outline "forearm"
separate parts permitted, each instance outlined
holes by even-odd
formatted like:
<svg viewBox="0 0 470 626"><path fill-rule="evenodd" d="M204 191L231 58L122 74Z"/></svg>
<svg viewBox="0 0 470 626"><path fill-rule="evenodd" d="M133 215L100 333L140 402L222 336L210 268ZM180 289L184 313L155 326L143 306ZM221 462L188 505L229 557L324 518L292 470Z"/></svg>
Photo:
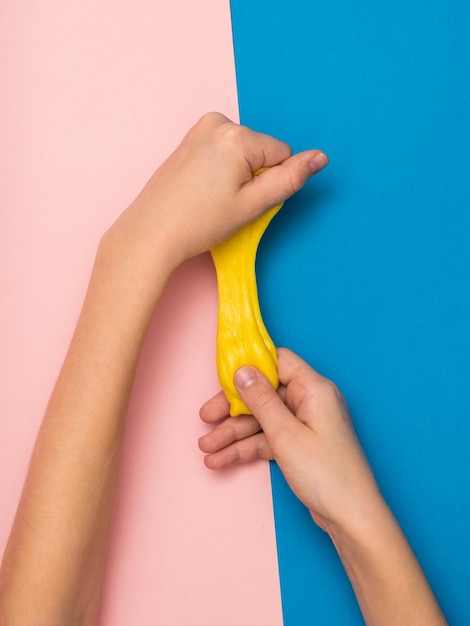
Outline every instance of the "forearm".
<svg viewBox="0 0 470 626"><path fill-rule="evenodd" d="M137 198L115 223L102 242L79 324L42 424L0 575L0 622L6 626L34 625L92 624L97 611L99 590L123 431L123 424L139 354L154 309L168 276L179 263L211 248L248 222L287 199L328 162L326 156L313 149L293 156L288 145L273 138L234 124L223 115L213 113L205 116L190 130L174 153L159 167ZM260 176L252 177L259 168L267 168Z"/></svg>
<svg viewBox="0 0 470 626"><path fill-rule="evenodd" d="M443 626L447 624L421 568L398 524L384 501L378 503L371 514L362 518L360 526L351 531L343 531L336 529L330 535L342 561L353 587L366 624L372 626Z"/></svg>
<svg viewBox="0 0 470 626"><path fill-rule="evenodd" d="M155 304L168 276L167 266L162 262L153 282L151 294L144 291L130 264L110 263L109 244L101 244L78 325L41 426L24 489L2 566L0 581L0 621L7 626L33 623L37 625L92 624L95 620L108 531L111 515L126 411L141 347Z"/></svg>

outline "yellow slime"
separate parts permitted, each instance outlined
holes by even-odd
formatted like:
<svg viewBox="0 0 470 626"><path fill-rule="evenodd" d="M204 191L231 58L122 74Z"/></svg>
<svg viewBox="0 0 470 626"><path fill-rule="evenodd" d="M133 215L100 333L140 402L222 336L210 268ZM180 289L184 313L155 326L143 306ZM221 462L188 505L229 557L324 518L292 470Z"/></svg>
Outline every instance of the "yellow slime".
<svg viewBox="0 0 470 626"><path fill-rule="evenodd" d="M254 221L246 225L226 240L210 250L216 268L218 287L218 318L216 348L216 362L219 381L230 405L230 415L250 414L249 410L239 396L233 382L233 377L237 369L246 365L254 366L264 374L276 389L279 385L276 350L263 322L259 305L255 266L257 249L262 236L273 217L281 208L282 204L272 208ZM261 174L262 169L253 174Z"/></svg>

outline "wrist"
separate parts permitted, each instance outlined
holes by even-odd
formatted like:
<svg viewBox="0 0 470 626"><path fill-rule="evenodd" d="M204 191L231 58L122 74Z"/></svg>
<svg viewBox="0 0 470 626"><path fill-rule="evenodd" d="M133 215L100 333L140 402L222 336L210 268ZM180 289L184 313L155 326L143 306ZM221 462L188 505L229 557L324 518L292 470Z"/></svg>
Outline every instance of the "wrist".
<svg viewBox="0 0 470 626"><path fill-rule="evenodd" d="M156 304L162 288L178 265L184 260L178 253L176 245L162 233L147 232L143 235L121 222L125 214L119 220L109 228L102 237L98 247L95 264L95 268L103 274L109 287L116 291L135 299L139 304L145 305L148 300L150 305Z"/></svg>
<svg viewBox="0 0 470 626"><path fill-rule="evenodd" d="M164 190L158 188L148 189L149 183L137 197L110 227L103 237L100 246L113 264L121 264L135 272L137 269L144 279L147 273L163 270L168 275L187 258L185 247L186 238L194 238L194 232L185 233L184 228L188 224L179 217L178 206L172 198L165 194Z"/></svg>
<svg viewBox="0 0 470 626"><path fill-rule="evenodd" d="M350 515L341 521L327 524L325 529L340 555L353 556L356 552L362 553L369 548L373 548L373 544L382 545L385 537L401 533L398 525L392 513L384 500L380 497L366 511L362 510Z"/></svg>
<svg viewBox="0 0 470 626"><path fill-rule="evenodd" d="M171 274L173 267L164 254L151 263L134 247L116 237L115 232L110 229L102 238L98 247L85 300L80 318L81 322L98 329L101 334L113 336L121 336L121 340L132 346L141 343L146 333L161 294Z"/></svg>
<svg viewBox="0 0 470 626"><path fill-rule="evenodd" d="M383 534L398 527L393 514L384 499L375 481L372 485L368 485L360 492L356 492L350 502L345 504L340 513L335 515L325 526L326 531L339 551L352 549L356 546L360 547L370 544L376 539L380 541Z"/></svg>
<svg viewBox="0 0 470 626"><path fill-rule="evenodd" d="M377 505L376 510L367 514L360 514L359 518L350 520L343 524L332 524L328 529L328 533L341 561L364 614L364 604L369 602L370 597L384 597L391 588L390 575L388 571L399 572L409 559L408 546L403 534L392 513L383 500L381 505Z"/></svg>
<svg viewBox="0 0 470 626"><path fill-rule="evenodd" d="M366 624L411 625L447 626L447 622L437 602L422 570L405 536L393 514L383 500L359 523L331 527L329 533L354 590Z"/></svg>

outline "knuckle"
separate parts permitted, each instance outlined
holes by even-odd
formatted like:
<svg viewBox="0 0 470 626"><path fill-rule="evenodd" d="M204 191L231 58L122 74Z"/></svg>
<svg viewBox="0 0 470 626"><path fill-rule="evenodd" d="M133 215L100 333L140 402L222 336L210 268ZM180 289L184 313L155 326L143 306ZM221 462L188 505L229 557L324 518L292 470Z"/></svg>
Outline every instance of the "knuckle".
<svg viewBox="0 0 470 626"><path fill-rule="evenodd" d="M267 443L266 436L265 438L264 434L258 438L256 450L256 458L260 460L271 460L272 456L271 452Z"/></svg>
<svg viewBox="0 0 470 626"><path fill-rule="evenodd" d="M232 422L227 426L226 441L229 442L234 442L240 439L236 423L237 422Z"/></svg>
<svg viewBox="0 0 470 626"><path fill-rule="evenodd" d="M211 124L227 121L227 118L222 114L218 112L211 111L204 114L200 117L197 123L198 125L202 125Z"/></svg>
<svg viewBox="0 0 470 626"><path fill-rule="evenodd" d="M297 169L289 168L287 174L287 191L289 194L291 196L298 192L304 185L305 183L304 177L301 172Z"/></svg>
<svg viewBox="0 0 470 626"><path fill-rule="evenodd" d="M240 463L242 460L242 455L240 450L238 446L237 445L234 449L234 459L233 459L236 464Z"/></svg>
<svg viewBox="0 0 470 626"><path fill-rule="evenodd" d="M219 129L232 125L231 121L221 113L215 112L209 112L204 114L203 114L187 133L187 135L195 140L203 140L209 137L216 137Z"/></svg>
<svg viewBox="0 0 470 626"><path fill-rule="evenodd" d="M318 396L322 398L325 402L329 403L336 403L341 400L341 393L335 383L329 379L324 378L317 382L317 392Z"/></svg>
<svg viewBox="0 0 470 626"><path fill-rule="evenodd" d="M227 148L239 150L240 146L242 143L245 135L245 131L244 127L233 123L223 125L219 127L220 138L223 143Z"/></svg>
<svg viewBox="0 0 470 626"><path fill-rule="evenodd" d="M290 144L284 141L277 140L282 148L284 152L284 159L286 159L292 156L293 152L291 147Z"/></svg>

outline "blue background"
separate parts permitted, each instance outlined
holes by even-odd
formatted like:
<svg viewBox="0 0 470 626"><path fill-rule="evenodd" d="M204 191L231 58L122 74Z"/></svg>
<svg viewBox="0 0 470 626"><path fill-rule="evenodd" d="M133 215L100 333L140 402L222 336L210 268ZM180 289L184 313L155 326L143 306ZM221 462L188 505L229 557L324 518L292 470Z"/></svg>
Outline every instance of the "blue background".
<svg viewBox="0 0 470 626"><path fill-rule="evenodd" d="M290 142L294 150L322 147L330 156L330 166L284 207L262 239L258 261L259 292L265 322L276 344L289 346L337 383L347 398L360 437L383 492L406 533L452 625L470 625L470 425L470 221L469 130L470 5L464 1L400 0L390 3L372 1L232 0L232 15L241 122ZM328 537L313 525L304 507L293 497L274 464L272 478L285 626L363 624L349 584Z"/></svg>

